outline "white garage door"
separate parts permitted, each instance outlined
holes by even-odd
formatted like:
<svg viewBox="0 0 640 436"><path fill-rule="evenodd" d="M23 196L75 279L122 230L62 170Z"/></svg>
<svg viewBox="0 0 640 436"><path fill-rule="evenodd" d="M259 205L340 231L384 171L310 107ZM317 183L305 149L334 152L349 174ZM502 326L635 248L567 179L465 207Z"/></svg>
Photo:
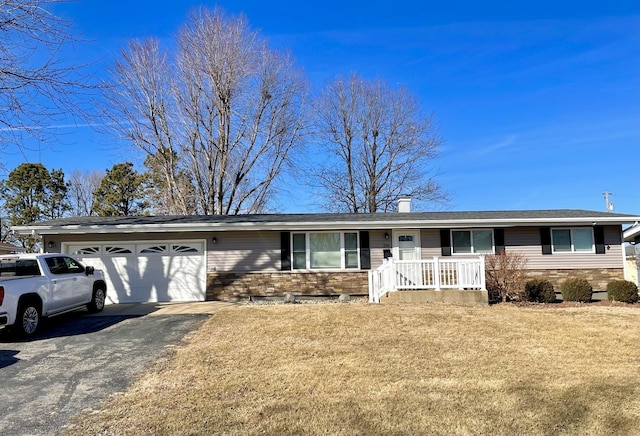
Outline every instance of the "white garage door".
<svg viewBox="0 0 640 436"><path fill-rule="evenodd" d="M115 303L138 302L199 301L205 301L206 277L205 240L189 240L185 241L156 241L65 244L65 252L87 264L104 271L107 279L108 290L107 295L108 302Z"/></svg>

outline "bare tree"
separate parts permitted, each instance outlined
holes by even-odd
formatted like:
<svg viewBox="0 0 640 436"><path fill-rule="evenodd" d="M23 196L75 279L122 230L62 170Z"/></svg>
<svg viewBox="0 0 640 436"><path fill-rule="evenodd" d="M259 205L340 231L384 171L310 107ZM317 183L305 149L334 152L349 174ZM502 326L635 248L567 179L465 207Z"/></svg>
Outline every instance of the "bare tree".
<svg viewBox="0 0 640 436"><path fill-rule="evenodd" d="M70 175L67 195L71 204L71 214L74 216L90 216L95 215L93 200L93 194L99 187L104 174L99 171L87 171L75 170Z"/></svg>
<svg viewBox="0 0 640 436"><path fill-rule="evenodd" d="M54 121L83 112L75 97L80 93L89 88L84 77L78 73L79 67L62 64L60 53L73 39L70 35L70 23L51 13L51 7L60 0L0 0L0 114L0 147L12 144L23 147L23 141L27 136L43 140L55 130L49 129Z"/></svg>
<svg viewBox="0 0 640 436"><path fill-rule="evenodd" d="M187 215L196 213L197 209L195 189L188 174L182 169L178 168L179 157L175 156L167 156L170 151L162 150L155 154L148 154L144 161L144 165L147 169L146 176L149 182L148 184L147 193L153 213L157 215L165 215L178 213Z"/></svg>
<svg viewBox="0 0 640 436"><path fill-rule="evenodd" d="M264 210L274 190L276 180L290 161L291 152L299 143L305 126L304 109L306 86L301 73L288 55L271 50L257 32L251 30L243 17L228 17L219 9L199 9L191 14L189 20L178 33L175 59L161 49L156 40L131 41L113 70L113 85L108 95L110 116L118 132L154 159L154 168L161 171L167 191L167 205L173 205L173 213L193 213L184 182L186 176L192 185L197 213L210 214L254 213Z"/></svg>
<svg viewBox="0 0 640 436"><path fill-rule="evenodd" d="M399 196L408 195L417 200L436 202L445 200L446 196L433 177L429 177L431 160L437 155L441 141L433 127L433 116L423 116L415 97L404 88L390 88L383 80L366 81L354 74L347 79L339 78L331 82L320 96L316 104L319 132L326 159L312 171L314 179L319 186L326 208L333 211L357 213L373 213L395 210Z"/></svg>

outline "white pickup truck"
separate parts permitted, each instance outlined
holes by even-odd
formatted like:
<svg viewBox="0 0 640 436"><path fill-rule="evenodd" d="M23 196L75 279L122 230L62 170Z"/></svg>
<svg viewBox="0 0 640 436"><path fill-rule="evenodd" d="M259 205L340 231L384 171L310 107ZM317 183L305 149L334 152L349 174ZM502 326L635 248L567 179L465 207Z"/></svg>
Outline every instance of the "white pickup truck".
<svg viewBox="0 0 640 436"><path fill-rule="evenodd" d="M100 312L104 307L107 290L103 272L90 266L85 266L71 257L61 254L26 254L20 255L0 256L0 326L7 326L19 334L26 336L32 335L37 331L42 318L60 314L86 306L91 312Z"/></svg>

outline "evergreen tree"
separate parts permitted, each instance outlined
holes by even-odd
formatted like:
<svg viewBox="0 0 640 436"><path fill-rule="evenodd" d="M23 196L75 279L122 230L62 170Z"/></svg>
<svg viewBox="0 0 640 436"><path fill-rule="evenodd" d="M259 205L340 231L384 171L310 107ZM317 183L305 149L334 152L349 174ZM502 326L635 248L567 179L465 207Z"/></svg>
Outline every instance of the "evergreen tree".
<svg viewBox="0 0 640 436"><path fill-rule="evenodd" d="M65 177L62 169L50 171L50 179L49 186L46 193L47 197L45 205L45 214L47 218L55 219L64 216L71 210L71 206L68 200L68 190L69 184L65 181Z"/></svg>
<svg viewBox="0 0 640 436"><path fill-rule="evenodd" d="M67 198L67 185L64 179L64 174L61 169L50 172L40 163L23 163L10 172L8 179L1 182L2 191L1 195L4 202L4 209L9 217L10 225L22 225L46 219L54 219L62 217L69 209ZM18 236L15 241L20 243L29 251L37 251L38 238L34 236Z"/></svg>
<svg viewBox="0 0 640 436"><path fill-rule="evenodd" d="M106 174L102 180L99 187L94 193L94 207L96 215L101 216L129 216L144 215L148 213L149 204L146 200L146 177L134 170L132 162L114 164L111 170L106 169Z"/></svg>

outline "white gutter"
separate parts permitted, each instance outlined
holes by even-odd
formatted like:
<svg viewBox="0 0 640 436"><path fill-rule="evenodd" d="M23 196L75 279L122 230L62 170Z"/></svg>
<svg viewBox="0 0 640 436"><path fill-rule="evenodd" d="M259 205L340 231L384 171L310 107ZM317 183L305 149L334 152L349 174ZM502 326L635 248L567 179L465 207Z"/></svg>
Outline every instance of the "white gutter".
<svg viewBox="0 0 640 436"><path fill-rule="evenodd" d="M361 221L355 220L324 222L315 221L301 222L269 222L215 223L184 224L180 223L170 224L140 224L98 225L83 226L79 225L60 226L15 226L11 229L20 234L29 234L36 233L42 235L69 234L141 233L154 232L162 233L173 232L251 231L265 230L276 231L341 230L359 229L364 230L382 229L445 228L505 227L526 226L576 225L591 226L608 224L618 225L640 221L640 217L632 217L621 219L621 217L601 217L561 218L498 219L416 220L383 220Z"/></svg>

